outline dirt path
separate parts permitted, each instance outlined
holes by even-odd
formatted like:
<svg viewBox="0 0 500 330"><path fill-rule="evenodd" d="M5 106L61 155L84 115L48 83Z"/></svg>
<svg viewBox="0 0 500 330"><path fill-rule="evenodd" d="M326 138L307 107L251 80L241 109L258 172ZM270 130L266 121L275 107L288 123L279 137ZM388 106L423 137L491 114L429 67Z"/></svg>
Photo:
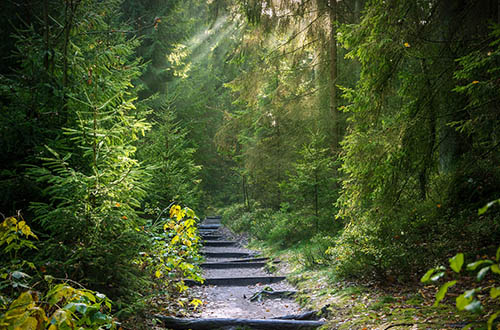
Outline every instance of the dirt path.
<svg viewBox="0 0 500 330"><path fill-rule="evenodd" d="M205 261L202 265L205 282L201 284L197 282L186 280L186 284L192 286L192 294L203 302L202 306L192 318L160 317L165 327L173 329L234 329L243 327L250 329L315 329L325 323L317 320L316 313L305 313L294 299L295 288L285 281L285 274L274 273L270 274L265 269L265 262L276 262L259 256L257 251L253 251L245 248L220 224L220 217L206 218L199 226L200 233L204 241L204 247L202 251L205 256Z"/></svg>
<svg viewBox="0 0 500 330"><path fill-rule="evenodd" d="M264 319L284 316L294 314L299 314L303 312L299 305L291 298L284 297L272 298L265 298L250 300L254 294L258 293L265 289L267 291L295 291L294 287L283 280L278 283L235 286L218 286L212 285L195 287L193 291L204 303L203 307L197 316L203 318L233 318L256 319ZM227 269L204 269L203 274L205 278L230 278L253 277L282 276L287 274L270 274L262 268L244 268L235 267ZM258 255L258 251L254 251L241 247L236 241L236 246L208 246L204 247L203 252L231 252L248 253L251 255ZM242 263L242 258L223 258L207 257L205 263L230 263L236 259ZM224 241L232 240L226 234L226 230L221 228L205 235L220 235L219 240ZM203 224L220 224L219 219L209 221L205 220Z"/></svg>

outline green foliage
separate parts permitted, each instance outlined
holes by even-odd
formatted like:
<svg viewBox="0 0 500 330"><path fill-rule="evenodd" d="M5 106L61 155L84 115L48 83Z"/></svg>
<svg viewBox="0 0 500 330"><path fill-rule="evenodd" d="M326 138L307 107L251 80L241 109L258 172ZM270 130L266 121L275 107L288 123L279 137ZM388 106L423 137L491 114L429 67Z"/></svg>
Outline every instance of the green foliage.
<svg viewBox="0 0 500 330"><path fill-rule="evenodd" d="M5 264L1 263L0 274L1 281L0 292L0 327L7 329L73 329L77 327L81 329L115 329L116 325L109 313L111 309L111 301L104 295L94 291L81 288L77 289L71 286L66 282L59 284L54 284L55 278L49 275L45 275L42 281L38 281L38 285L42 282L46 287L43 292L36 291L30 282L34 282L33 278L29 275L20 271L23 267L28 266L33 269L35 265L23 259L19 260L14 259ZM27 239L31 237L36 238L31 229L22 218L8 217L1 224L2 249L4 253L9 253L13 250L17 252L21 250L35 248L35 244ZM9 287L13 287L9 293ZM13 266L17 269L12 271Z"/></svg>
<svg viewBox="0 0 500 330"><path fill-rule="evenodd" d="M199 174L202 168L194 162L194 154L197 150L192 147L187 138L187 130L182 128L180 124L174 122L173 116L173 112L165 112L163 116L146 136L144 143L138 152L138 157L149 164L154 164L152 171L151 185L149 188L150 193L147 200L151 207L157 207L161 205L167 205L172 201L181 202L194 207L198 205L201 196Z"/></svg>
<svg viewBox="0 0 500 330"><path fill-rule="evenodd" d="M140 262L155 278L161 282L166 291L175 296L187 289L187 287L184 283L183 279L191 279L202 282L203 280L200 275L201 271L197 264L201 259L199 252L201 241L196 229L196 224L199 219L195 215L194 211L187 207L182 208L178 205L172 205L169 210L169 217L165 218L159 218L154 222L144 228L145 231L152 243L149 251L142 255Z"/></svg>
<svg viewBox="0 0 500 330"><path fill-rule="evenodd" d="M466 285L473 288L464 291L455 300L455 305L458 310L462 310L480 313L488 317L487 324L488 330L493 329L493 323L500 314L500 289L499 285L500 275L500 247L498 247L494 260L488 259L483 259L467 264L467 271L477 272L475 277L481 286L477 287L474 283L470 283L470 277L466 278ZM444 276L445 267L441 266L429 270L421 279L421 282L437 281ZM460 273L464 262L464 253L460 253L449 259L450 268L456 273ZM441 285L436 295L435 304L436 306L444 299L448 289L457 283L457 280L451 280ZM485 280L486 276L490 270L492 274L492 278L489 282Z"/></svg>
<svg viewBox="0 0 500 330"><path fill-rule="evenodd" d="M317 233L321 230L328 231L334 229L334 221L332 215L334 212L334 203L337 198L336 184L334 166L334 162L329 153L329 149L325 147L324 137L320 136L319 133L311 133L311 143L305 144L299 152L300 156L298 161L293 164L293 172L289 174L287 180L282 183L280 187L283 193L297 217L310 218L314 218L313 222Z"/></svg>
<svg viewBox="0 0 500 330"><path fill-rule="evenodd" d="M0 246L5 254L9 254L14 260L19 250L28 249L34 249L35 247L34 243L28 239L31 237L36 239L38 238L31 230L31 229L22 218L18 221L17 217L9 217L4 220L0 226Z"/></svg>
<svg viewBox="0 0 500 330"><path fill-rule="evenodd" d="M67 24L60 32L65 38L52 40L53 56L51 65L36 60L35 52L43 52L47 36L34 26L18 31L16 44L22 73L32 76L40 72L40 84L51 87L53 91L45 91L33 106L37 116L44 117L45 136L36 148L37 159L24 159L30 164L27 175L43 193L31 205L39 228L42 248L37 256L39 261L58 277L66 276L107 293L114 298L123 297L128 300L137 295L143 276L133 263L142 247L142 237L134 230L141 222L136 211L146 193L145 189L149 175L147 169L135 159L136 142L150 127L134 104L135 98L132 81L140 75L139 62L131 59L138 42L117 33L106 33L115 29L118 2L110 1L105 3L90 0L77 4L67 3L61 8L50 7L55 19L66 20ZM32 101L24 95L34 86L19 78L14 84L18 98L8 105L11 113L19 103L28 104ZM50 115L45 112L56 113L56 126L49 125Z"/></svg>
<svg viewBox="0 0 500 330"><path fill-rule="evenodd" d="M480 87L473 76L492 74L495 60L488 57L478 44L464 39L470 25L477 26L476 32L483 42L490 40L484 25L475 23L489 15L484 4L477 4L472 11L466 11L454 1L447 7L441 4L422 6L415 2L397 1L392 3L368 2L360 24L342 26L339 36L341 42L349 51L347 56L361 63L361 76L355 88L342 88L349 104L341 108L349 117L349 128L342 144L341 167L344 174L337 215L348 225L339 240L331 249L336 271L343 276L377 276L382 279L394 275L402 279L427 264L429 258L438 259L463 243L473 250L485 248L497 239L498 218L494 213L472 222L478 206L497 197L494 186L498 185L498 152L494 151L495 139L490 137L496 129L498 118L493 118L494 109L483 103L474 103L482 109L472 112L473 99L485 99L468 95L461 86L464 82L468 93ZM488 124L468 133L462 125L482 122L479 118L488 118ZM490 62L484 65L472 64L471 58L478 59L474 54ZM459 13L463 13L468 24L457 25ZM445 45L428 41L443 38L449 41ZM491 100L495 92L493 88L489 91ZM464 228L470 239L465 239ZM471 68L478 68L473 74Z"/></svg>
<svg viewBox="0 0 500 330"><path fill-rule="evenodd" d="M52 286L40 301L37 292L31 291L22 292L10 305L1 308L0 315L0 325L6 329L37 329L45 328L53 330L74 329L76 326L79 329L116 329L116 325L112 318L107 313L111 308L111 301L104 295L90 290L82 289L76 289L66 284L60 284Z"/></svg>

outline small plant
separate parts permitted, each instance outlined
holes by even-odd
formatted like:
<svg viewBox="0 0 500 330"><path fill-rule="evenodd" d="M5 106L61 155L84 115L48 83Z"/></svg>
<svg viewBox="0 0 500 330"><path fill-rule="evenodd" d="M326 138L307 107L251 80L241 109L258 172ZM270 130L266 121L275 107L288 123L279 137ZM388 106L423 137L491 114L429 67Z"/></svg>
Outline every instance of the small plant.
<svg viewBox="0 0 500 330"><path fill-rule="evenodd" d="M160 218L145 229L152 242L152 246L149 252L143 254L141 261L142 266L150 271L151 275L170 296L171 300L176 300L178 305L185 307L184 301L179 298L182 293L188 289L183 279L190 279L202 282L203 280L200 274L200 269L194 263L202 259L198 251L200 239L196 227L196 223L198 219L194 211L187 207L183 208L179 205L174 205L170 207L168 218ZM202 302L194 298L188 303L196 308Z"/></svg>
<svg viewBox="0 0 500 330"><path fill-rule="evenodd" d="M45 276L43 281L37 282L46 284L47 289L44 293L37 291L28 281L33 277L21 271L26 267L35 268L32 263L18 258L21 251L27 249L36 249L35 244L28 238L37 238L19 214L18 218L14 217L6 218L0 225L0 246L3 254L13 257L0 266L0 329L47 329L51 330L64 329L116 329L115 323L111 316L107 314L111 309L111 301L104 295L94 291L81 288L77 289L69 285L66 280L58 284L54 284L55 278L49 275Z"/></svg>
<svg viewBox="0 0 500 330"><path fill-rule="evenodd" d="M477 272L475 277L482 286L466 290L456 298L456 308L461 311L468 311L480 313L484 312L483 304L479 296L486 296L485 300L489 299L497 306L489 317L487 323L488 330L492 330L493 323L500 315L500 309L498 305L500 302L500 286L488 285L484 279L488 272L495 274L496 278L493 283L498 285L498 281L500 273L500 246L497 250L495 260L487 259L483 259L467 264L466 270ZM431 269L421 278L421 282L425 283L431 281L437 281L445 276L446 270L445 266L439 266ZM449 265L452 271L457 274L462 271L464 263L464 253L459 253L449 259ZM444 299L448 289L456 284L458 280L454 279L443 283L436 294L435 304L436 306ZM467 328L470 328L470 323Z"/></svg>

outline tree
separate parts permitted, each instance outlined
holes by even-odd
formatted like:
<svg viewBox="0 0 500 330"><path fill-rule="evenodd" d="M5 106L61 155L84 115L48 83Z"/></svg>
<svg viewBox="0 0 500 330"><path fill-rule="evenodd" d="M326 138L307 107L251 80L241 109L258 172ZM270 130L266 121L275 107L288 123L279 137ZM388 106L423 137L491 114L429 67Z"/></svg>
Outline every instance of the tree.
<svg viewBox="0 0 500 330"><path fill-rule="evenodd" d="M21 145L29 149L19 151L24 167L18 167L40 191L40 196L32 200L31 209L38 221L35 227L43 243L37 260L59 277L70 277L108 293L113 297L131 301L136 295L135 291L145 278L133 262L144 244L136 228L141 222L136 211L146 193L148 170L135 159L135 142L151 127L134 105L135 91L131 81L141 73L138 60L130 60L138 43L116 31L118 1L105 2L88 0L83 1L66 1L63 7L49 1L42 4L55 25L31 24L17 31L16 38L17 74L2 81L3 98L7 100L3 114L13 125L13 129L34 129L28 136L40 139ZM49 58L39 56L48 52ZM24 172L27 163L30 169Z"/></svg>
<svg viewBox="0 0 500 330"><path fill-rule="evenodd" d="M489 172L496 182L497 172L480 162L472 161L478 151L469 137L453 128L455 122L460 122L469 115L463 110L467 103L462 95L455 95L453 74L457 69L457 59L470 52L479 50L486 34L486 24L479 24L490 16L492 3L456 1L449 3L395 1L390 3L370 2L359 25L343 27L340 33L343 45L350 49L348 56L361 62L361 77L355 89L344 89L344 94L351 104L344 108L350 115L348 133L343 142L342 169L345 175L339 203L341 207L339 214L349 224L336 248L340 270L346 273L366 274L367 266L382 276L387 272L402 274L425 262L423 255L436 257L457 243L457 234L467 228L470 237L481 237L486 232L465 226L466 214L475 214L479 205L494 198L490 187L478 194L476 185L464 182L481 182L481 187L489 187L491 182L483 174ZM422 247L417 255L410 250L416 246ZM478 248L471 241L471 248ZM353 259L359 259L355 266Z"/></svg>

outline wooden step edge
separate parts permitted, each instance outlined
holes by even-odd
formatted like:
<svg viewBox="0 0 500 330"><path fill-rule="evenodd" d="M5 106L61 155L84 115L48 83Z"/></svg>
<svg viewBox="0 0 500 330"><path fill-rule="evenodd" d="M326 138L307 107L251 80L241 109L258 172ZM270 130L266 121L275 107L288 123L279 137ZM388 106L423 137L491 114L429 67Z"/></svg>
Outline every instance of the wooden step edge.
<svg viewBox="0 0 500 330"><path fill-rule="evenodd" d="M224 237L220 235L200 235L200 236L204 241L206 240L208 241L213 240L215 241L220 240Z"/></svg>
<svg viewBox="0 0 500 330"><path fill-rule="evenodd" d="M238 263L257 262L265 262L269 261L269 258L265 257L251 257L247 258L237 259L232 259L221 261L219 262L224 263Z"/></svg>
<svg viewBox="0 0 500 330"><path fill-rule="evenodd" d="M265 267L266 263L262 262L251 262L245 263L237 262L239 263L223 262L209 262L207 263L202 263L200 266L205 269L221 269L254 268L260 268Z"/></svg>
<svg viewBox="0 0 500 330"><path fill-rule="evenodd" d="M249 258L257 256L255 254L243 252L217 252L201 251L201 254L207 258L244 258L249 257Z"/></svg>
<svg viewBox="0 0 500 330"><path fill-rule="evenodd" d="M271 284L280 282L287 279L283 276L263 276L261 277L247 277L225 278L206 278L203 283L192 280L185 279L184 282L187 286L205 286L209 285L224 286L244 286L260 284Z"/></svg>
<svg viewBox="0 0 500 330"><path fill-rule="evenodd" d="M315 329L324 325L324 321L299 320L277 319L253 319L231 318L215 318L211 319L193 318L182 318L170 317L159 315L154 315L154 317L162 321L163 325L167 328L179 330L189 329L196 330L202 330L235 327L240 327L265 330L270 329Z"/></svg>
<svg viewBox="0 0 500 330"><path fill-rule="evenodd" d="M204 240L203 243L203 245L208 246L234 246L238 244L237 242L233 241L226 241L208 240Z"/></svg>
<svg viewBox="0 0 500 330"><path fill-rule="evenodd" d="M207 229L219 229L221 226L221 224L205 224L207 225L200 224L198 227L198 229L202 229L200 230Z"/></svg>

